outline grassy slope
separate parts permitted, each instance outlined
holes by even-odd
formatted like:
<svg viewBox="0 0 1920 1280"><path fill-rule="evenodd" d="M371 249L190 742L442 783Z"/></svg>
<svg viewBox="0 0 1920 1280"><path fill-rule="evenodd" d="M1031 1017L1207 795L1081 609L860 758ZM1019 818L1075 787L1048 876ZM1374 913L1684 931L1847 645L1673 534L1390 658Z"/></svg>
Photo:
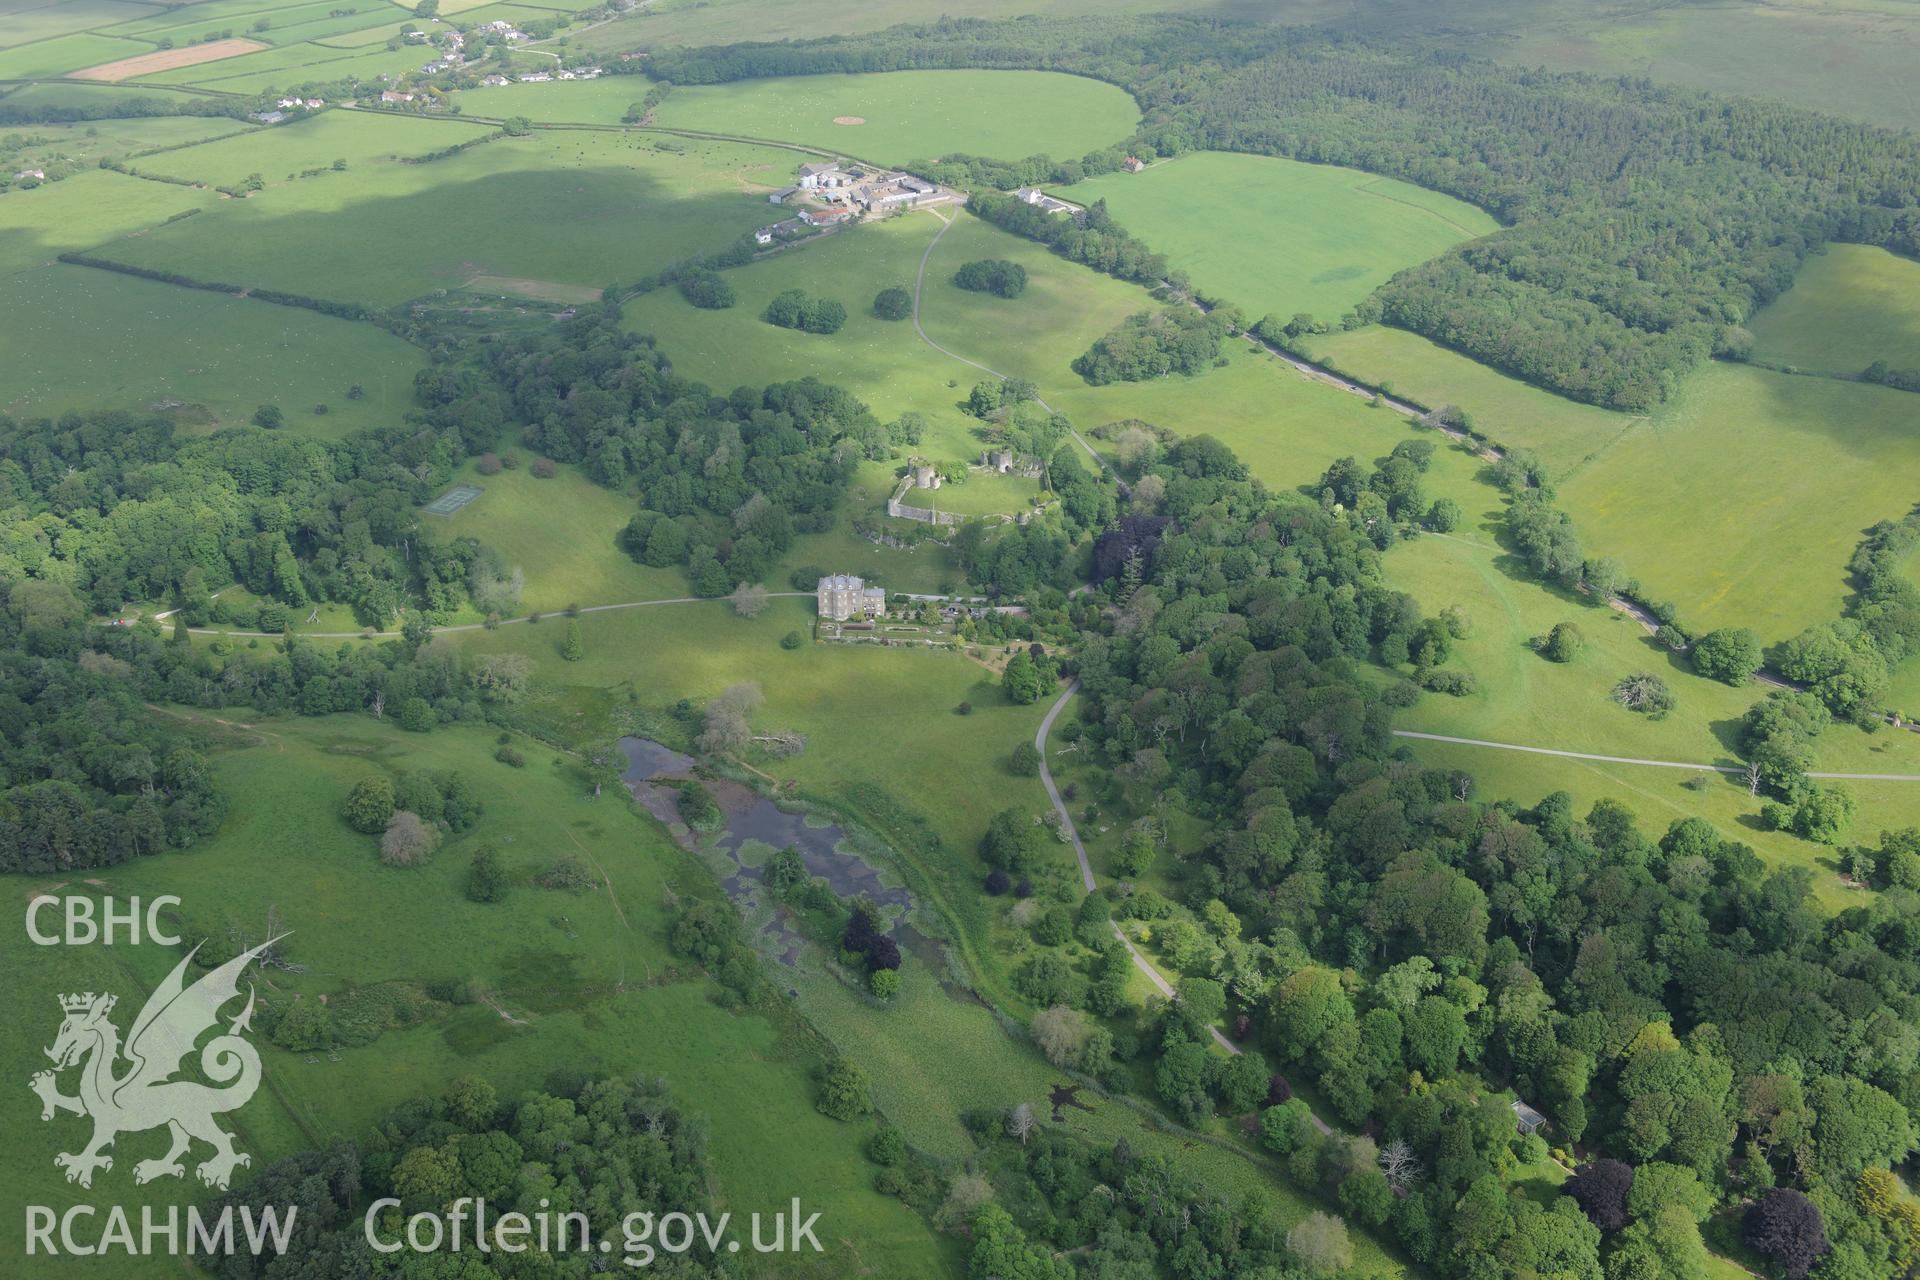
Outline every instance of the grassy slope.
<svg viewBox="0 0 1920 1280"><path fill-rule="evenodd" d="M1807 260L1796 278L1794 287L1754 317L1755 357L1818 372L1856 374L1875 359L1883 359L1896 368L1920 368L1920 261L1900 257L1877 248L1854 245L1835 245Z"/></svg>
<svg viewBox="0 0 1920 1280"><path fill-rule="evenodd" d="M1041 153L1070 158L1118 142L1131 132L1140 117L1131 97L1117 87L1081 77L1045 72L1007 71L916 71L858 75L818 75L675 89L655 114L657 125L788 141L830 149L845 148L864 159L895 164L958 152L1011 159ZM862 117L861 125L835 125L835 117Z"/></svg>
<svg viewBox="0 0 1920 1280"><path fill-rule="evenodd" d="M70 409L144 408L163 398L185 402L189 424L209 428L246 422L261 403L281 405L290 430L334 437L355 429L397 425L412 406L411 378L426 361L422 352L382 329L299 309L178 287L83 267L57 264L0 278L0 309L38 320L0 330L0 360L10 372L0 409L16 415L55 416ZM349 400L347 391L356 382L365 388L363 399ZM322 402L330 409L323 417L312 410Z"/></svg>
<svg viewBox="0 0 1920 1280"><path fill-rule="evenodd" d="M1336 321L1397 271L1430 259L1460 241L1493 232L1499 224L1476 207L1411 185L1355 170L1252 155L1200 152L1155 165L1140 174L1110 174L1074 186L1065 196L1081 203L1103 198L1116 220L1189 274L1198 290L1237 304L1250 315L1310 313L1325 321Z"/></svg>
<svg viewBox="0 0 1920 1280"><path fill-rule="evenodd" d="M1657 646L1633 620L1532 580L1523 567L1476 532L1472 541L1429 537L1394 549L1387 558L1388 577L1431 612L1457 604L1473 619L1474 635L1458 644L1449 665L1473 671L1481 684L1473 695L1460 699L1430 695L1395 718L1398 728L1625 757L1735 765L1739 718L1765 691L1753 685L1737 688L1695 676L1686 661ZM1604 794L1621 797L1655 831L1683 816L1702 815L1753 847L1769 863L1813 866L1820 898L1836 908L1852 898L1839 880L1833 850L1760 827L1760 804L1736 777L1698 776L1677 770L1567 760L1423 742L1414 747L1421 759L1468 770L1486 795L1507 795L1531 804L1552 789L1568 789L1584 807ZM1855 772L1920 773L1920 742L1903 733L1868 734L1840 725L1820 739L1818 769ZM1852 835L1869 840L1878 830L1920 823L1920 785L1848 782L1861 806ZM1672 686L1679 705L1657 723L1622 710L1607 697L1613 682L1636 671L1654 671ZM1529 639L1569 620L1586 636L1587 648L1574 662L1555 665L1533 651Z"/></svg>
<svg viewBox="0 0 1920 1280"><path fill-rule="evenodd" d="M765 220L766 205L751 194L755 185L787 171L786 154L716 142L663 152L647 140L611 134L549 133L482 146L434 164L408 166L380 161L287 184L114 249L140 265L381 305L397 303L484 273L598 287L615 278L628 279L694 252L716 249ZM410 137L420 129L449 143L471 135L467 127L428 127L407 119L380 119ZM184 171L196 164L195 148L168 155Z"/></svg>
<svg viewBox="0 0 1920 1280"><path fill-rule="evenodd" d="M1654 597L1675 600L1683 620L1697 631L1733 623L1751 626L1771 643L1839 613L1846 593L1845 565L1866 526L1905 514L1914 501L1905 461L1912 457L1913 396L1907 392L1717 364L1691 377L1677 400L1561 484L1562 499L1590 548L1621 557Z"/></svg>
<svg viewBox="0 0 1920 1280"><path fill-rule="evenodd" d="M153 228L171 216L191 210L208 210L220 199L215 193L146 181L107 171L82 173L32 190L12 191L0 197L0 272L15 272L51 262L59 253L91 248L107 241L117 250L131 243L123 238Z"/></svg>
<svg viewBox="0 0 1920 1280"><path fill-rule="evenodd" d="M327 174L327 182L354 181L362 167L394 168L396 157L420 155L475 138L487 131L479 125L333 109L286 125L159 154L134 162L139 171L224 186L236 186L256 172L274 187L295 180L299 172L345 160L348 172Z"/></svg>
<svg viewBox="0 0 1920 1280"><path fill-rule="evenodd" d="M264 725L253 746L219 756L216 768L236 807L219 837L202 848L111 869L103 879L116 895L178 893L188 915L257 932L275 904L305 975L271 974L275 989L317 997L357 982L475 977L530 1026L518 1031L481 1004L341 1054L338 1063L266 1048L267 1088L238 1117L257 1162L309 1142L358 1133L385 1109L467 1072L487 1076L507 1093L537 1085L554 1066L665 1073L681 1102L709 1118L721 1197L736 1212L782 1205L796 1192L823 1213L829 1273L925 1274L946 1252L907 1209L872 1192L859 1148L870 1126L836 1124L813 1112L808 1074L817 1055L804 1038L755 1016L726 1013L708 1002L709 983L672 974L664 943L666 891L711 892L710 883L652 825L612 800L589 801L575 771L535 744L523 744L531 764L513 775L490 759L493 734L474 728L408 736L360 717ZM341 798L357 777L395 767L460 769L485 785L490 807L473 830L415 871L380 867L370 838L353 834L335 816ZM54 1026L52 993L88 984L124 992L156 982L176 957L161 947L56 952L32 947L16 929L3 941L11 982L3 1053L10 1074L23 1079ZM482 840L496 843L516 876L543 869L563 852L585 850L611 876L612 893L556 894L521 886L504 905L475 906L459 892L468 854ZM71 1199L50 1161L74 1136L73 1125L39 1125L33 1097L17 1089L0 1107L27 1154L0 1175L13 1199L62 1205ZM173 1263L88 1262L36 1269L35 1275L177 1275ZM115 1203L175 1202L175 1186L134 1191L122 1165L104 1178ZM15 1251L18 1218L0 1225L0 1247ZM123 1160L154 1145L149 1135L123 1141ZM48 882L8 876L17 897ZM365 920L376 903L382 928L370 934Z"/></svg>
<svg viewBox="0 0 1920 1280"><path fill-rule="evenodd" d="M1571 401L1502 374L1408 331L1371 325L1361 329L1312 337L1307 342L1313 357L1370 385L1388 384L1395 391L1430 407L1459 406L1469 411L1477 429L1502 446L1529 449L1540 456L1555 475L1562 475L1603 450L1638 421L1637 417Z"/></svg>

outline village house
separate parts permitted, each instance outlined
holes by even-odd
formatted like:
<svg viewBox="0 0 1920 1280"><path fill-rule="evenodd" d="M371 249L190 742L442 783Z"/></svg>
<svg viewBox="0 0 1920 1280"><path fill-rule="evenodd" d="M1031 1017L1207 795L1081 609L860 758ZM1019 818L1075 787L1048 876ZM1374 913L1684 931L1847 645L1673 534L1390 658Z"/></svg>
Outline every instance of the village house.
<svg viewBox="0 0 1920 1280"><path fill-rule="evenodd" d="M517 77L520 83L541 83L553 81L553 77L550 73L542 72L524 74Z"/></svg>
<svg viewBox="0 0 1920 1280"><path fill-rule="evenodd" d="M487 87L503 87L510 83L507 76L499 74L490 74L483 79L482 84Z"/></svg>
<svg viewBox="0 0 1920 1280"><path fill-rule="evenodd" d="M1050 214L1077 214L1085 212L1083 207L1048 195L1034 188L1020 188L1013 193L1016 198L1027 204L1041 209Z"/></svg>
<svg viewBox="0 0 1920 1280"><path fill-rule="evenodd" d="M763 246L771 244L775 238L773 229L769 227L763 227L754 232L755 243Z"/></svg>
<svg viewBox="0 0 1920 1280"><path fill-rule="evenodd" d="M883 588L866 586L862 578L850 575L832 575L818 579L817 602L819 617L835 621L861 620L884 616L886 611L885 592Z"/></svg>
<svg viewBox="0 0 1920 1280"><path fill-rule="evenodd" d="M1136 156L1130 155L1123 160L1122 167L1127 173L1137 173L1143 171L1146 166L1145 162Z"/></svg>

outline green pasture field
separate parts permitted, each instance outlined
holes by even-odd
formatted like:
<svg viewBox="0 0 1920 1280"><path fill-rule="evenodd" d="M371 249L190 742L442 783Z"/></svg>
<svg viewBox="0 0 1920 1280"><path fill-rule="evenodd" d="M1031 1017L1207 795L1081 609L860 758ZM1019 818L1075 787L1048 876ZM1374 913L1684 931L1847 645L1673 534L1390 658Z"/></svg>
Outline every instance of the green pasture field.
<svg viewBox="0 0 1920 1280"><path fill-rule="evenodd" d="M109 171L92 171L29 190L14 190L0 196L0 272L14 272L49 263L60 253L110 245L114 251L132 242L124 238L158 226L171 216L191 210L207 210L219 199L216 193L143 180Z"/></svg>
<svg viewBox="0 0 1920 1280"><path fill-rule="evenodd" d="M1396 393L1433 408L1453 405L1467 410L1476 429L1498 445L1536 452L1555 476L1563 476L1608 447L1642 418L1572 401L1506 375L1408 331L1377 325L1305 339L1312 358L1369 385L1388 385Z"/></svg>
<svg viewBox="0 0 1920 1280"><path fill-rule="evenodd" d="M296 43L328 29L343 31L359 29L391 19L390 11L374 0L358 0L358 5L330 0L310 0L306 3L276 6L249 0L227 5L218 0L206 2L168 11L109 29L106 33L155 41L170 37L178 47L213 32L227 30L275 45ZM342 8L358 11L336 17L331 15ZM265 30L254 29L259 20L269 24Z"/></svg>
<svg viewBox="0 0 1920 1280"><path fill-rule="evenodd" d="M1101 424L1137 419L1176 431L1180 436L1210 435L1226 443L1260 480L1276 488L1313 487L1332 462L1347 455L1369 464L1389 453L1396 444L1415 435L1434 441L1437 451L1423 487L1429 498L1454 497L1472 518L1493 505L1494 491L1477 481L1483 465L1437 433L1415 428L1400 415L1306 378L1272 356L1234 342L1225 347L1226 365L1192 378L1176 376L1143 383L1118 383L1103 387L1070 389L1049 400L1070 415L1083 432ZM1111 453L1111 442L1094 441L1096 447Z"/></svg>
<svg viewBox="0 0 1920 1280"><path fill-rule="evenodd" d="M323 37L314 37L311 42L318 47L346 49L364 49L371 46L384 44L387 40L401 37L406 21L394 22L384 8L381 15L389 20L381 25L361 28Z"/></svg>
<svg viewBox="0 0 1920 1280"><path fill-rule="evenodd" d="M1749 327L1755 335L1755 359L1821 372L1855 375L1876 359L1900 369L1920 368L1920 262L1870 246L1833 245L1805 262L1790 290L1754 316Z"/></svg>
<svg viewBox="0 0 1920 1280"><path fill-rule="evenodd" d="M1039 491L1038 481L1023 477L985 472L972 472L963 482L945 484L935 491L912 487L901 499L903 506L952 512L967 516L1016 515L1032 509L1033 500Z"/></svg>
<svg viewBox="0 0 1920 1280"><path fill-rule="evenodd" d="M948 215L954 219L928 259L920 318L930 337L963 358L985 364L1007 376L1031 379L1055 408L1055 393L1085 387L1082 379L1071 370L1071 362L1130 314L1159 307L1142 288L1091 271L964 212ZM962 289L953 283L953 275L966 262L983 259L1005 259L1025 268L1029 282L1019 297L1013 299ZM977 370L957 366L963 390L985 376Z"/></svg>
<svg viewBox="0 0 1920 1280"><path fill-rule="evenodd" d="M120 0L12 0L0 7L0 48L23 45L72 33L95 29L153 12L148 6Z"/></svg>
<svg viewBox="0 0 1920 1280"><path fill-rule="evenodd" d="M345 50L304 41L226 59L143 76L141 83L199 85L224 92L248 94L326 84L355 77L368 78L417 70L426 59L418 48L359 50Z"/></svg>
<svg viewBox="0 0 1920 1280"><path fill-rule="evenodd" d="M1697 676L1686 659L1658 645L1628 616L1538 582L1513 558L1477 534L1474 539L1429 537L1393 548L1384 560L1391 582L1416 597L1427 614L1458 604L1474 625L1446 665L1474 672L1480 687L1464 699L1431 694L1395 717L1397 728L1619 757L1737 766L1738 721L1766 692L1757 685L1734 687ZM1751 797L1739 777L1551 757L1418 741L1410 743L1417 756L1465 768L1479 780L1482 792L1532 803L1557 786L1565 786L1586 804L1612 790L1637 811L1655 835L1677 817L1700 815L1751 846L1770 864L1813 866L1823 902L1843 906L1849 897L1831 849L1763 828L1757 817L1766 797ZM1920 774L1920 737L1888 731L1872 735L1838 725L1818 739L1817 770ZM1846 782L1861 804L1850 838L1871 840L1877 831L1920 823L1920 783ZM1660 722L1630 713L1613 703L1608 692L1618 679L1638 671L1654 671L1675 691L1676 709ZM1533 650L1530 641L1564 620L1580 628L1587 646L1572 663L1553 663ZM1696 790L1681 785L1696 776L1705 780Z"/></svg>
<svg viewBox="0 0 1920 1280"><path fill-rule="evenodd" d="M286 415L286 431L332 437L360 428L400 425L411 404L412 374L425 363L424 353L383 329L306 310L179 287L79 266L59 264L0 278L0 312L35 319L0 329L0 362L9 370L0 409L19 417L55 417L68 410L143 409L163 401L180 401L181 421L199 430L246 423L261 403L277 403ZM365 388L361 400L347 398L354 382ZM327 415L312 412L324 402Z"/></svg>
<svg viewBox="0 0 1920 1280"><path fill-rule="evenodd" d="M1915 397L1897 390L1716 364L1689 378L1678 398L1561 484L1562 500L1592 552L1620 557L1653 598L1675 601L1682 621L1695 632L1733 623L1751 626L1768 642L1785 639L1810 624L1839 616L1847 593L1846 564L1867 526L1904 515L1914 504L1911 475Z"/></svg>
<svg viewBox="0 0 1920 1280"><path fill-rule="evenodd" d="M792 77L675 89L656 112L656 125L807 144L881 163L902 164L957 152L1011 159L1041 153L1067 159L1126 139L1139 121L1138 107L1122 89L1096 81L1055 72L944 70ZM860 117L863 125L836 125L836 117Z"/></svg>
<svg viewBox="0 0 1920 1280"><path fill-rule="evenodd" d="M910 321L884 321L872 314L872 299L882 288L897 285L911 289L920 258L939 225L931 213L911 214L825 235L725 273L738 298L734 306L720 311L695 309L670 287L632 299L623 313L626 328L655 335L677 371L723 392L740 384L758 385L813 375L853 392L886 421L913 410L927 417L927 434L916 451L939 462L979 456L978 421L959 411L958 403L981 374L935 352L919 339ZM839 300L849 313L845 326L833 335L816 335L774 327L759 318L774 295L791 287ZM782 211L761 203L766 222Z"/></svg>
<svg viewBox="0 0 1920 1280"><path fill-rule="evenodd" d="M134 165L142 172L188 179L216 186L236 186L257 172L272 186L294 181L360 185L357 170L367 166L375 170L400 168L397 157L417 156L481 136L487 128L453 121L383 116L365 112L328 109L302 120L145 158ZM329 168L337 158L349 165L346 172L329 172L314 179L300 179L296 175L311 168Z"/></svg>
<svg viewBox="0 0 1920 1280"><path fill-rule="evenodd" d="M1432 258L1456 244L1498 230L1498 222L1474 206L1410 184L1351 169L1253 155L1197 152L1154 164L1140 174L1110 173L1078 184L1060 194L1080 204L1103 198L1115 220L1188 274L1199 292L1237 304L1252 320L1271 313L1287 318L1302 311L1334 323L1396 272Z"/></svg>
<svg viewBox="0 0 1920 1280"><path fill-rule="evenodd" d="M41 165L60 158L84 165L95 165L104 160L122 160L139 153L166 147L185 146L252 132L258 127L223 117L174 116L170 117L113 118L83 123L32 125L6 129L7 137L16 134L27 141L20 150L10 150L0 142L0 163L17 169L30 161Z"/></svg>
<svg viewBox="0 0 1920 1280"><path fill-rule="evenodd" d="M620 124L629 106L644 98L652 83L637 76L606 76L590 81L556 81L459 90L449 97L467 115L495 119L518 115L543 123ZM786 172L768 174L769 188L787 185L790 169L808 158L795 153ZM521 69L532 70L531 66L522 62Z"/></svg>
<svg viewBox="0 0 1920 1280"><path fill-rule="evenodd" d="M83 32L54 37L0 51L0 79L52 77L152 51L152 44L130 39L119 39Z"/></svg>
<svg viewBox="0 0 1920 1280"><path fill-rule="evenodd" d="M468 464L453 480L483 488L482 495L449 517L422 516L422 527L431 535L446 538L470 536L500 551L510 566L520 567L526 575L521 612L552 612L577 604L585 606L691 595L683 570L654 568L636 563L615 541L638 507L631 498L593 483L573 467L560 467L551 479L534 478L525 466L532 455L520 448L521 466L482 477Z"/></svg>
<svg viewBox="0 0 1920 1280"><path fill-rule="evenodd" d="M593 801L573 764L530 740L519 743L530 764L518 772L492 761L492 730L447 728L422 737L359 716L259 725L214 763L235 808L217 837L198 848L115 867L92 888L122 896L178 894L186 917L257 940L273 907L304 973L264 972L265 992L313 999L381 981L475 980L520 1027L481 1002L328 1058L262 1047L267 1088L235 1118L255 1168L295 1147L360 1136L387 1109L470 1073L489 1079L507 1096L539 1085L556 1063L593 1071L665 1074L680 1104L708 1117L720 1200L738 1213L783 1206L795 1193L822 1214L823 1274L928 1274L950 1253L904 1205L876 1194L859 1148L873 1126L836 1124L812 1110L810 1076L821 1050L792 1019L726 1012L711 1002L712 984L676 970L664 943L670 898L714 892L711 884L653 823L610 796ZM489 806L473 830L446 844L427 866L400 871L379 864L373 839L348 830L336 811L357 778L401 768L455 768L481 784ZM6 1002L4 1062L23 1080L58 1022L53 996L74 986L123 991L123 1007L165 975L178 953L155 946L60 951L30 946L17 928L1 943L17 997ZM0 1106L9 1132L33 1157L11 1162L0 1185L16 1201L65 1205L73 1199L50 1157L75 1140L71 1125L39 1125L37 1104L24 1088ZM494 843L519 884L505 904L473 905L460 891L469 857L480 842ZM168 1183L135 1189L125 1167L154 1137L127 1135L106 1183L117 1204L174 1203L191 1193ZM604 889L574 894L535 889L525 880L569 852L589 858L608 879ZM46 1264L35 1275L152 1276L175 1274L174 1263L87 1260ZM17 900L58 883L51 877L8 876ZM18 1249L18 1218L0 1228L0 1248ZM366 913L378 903L384 927L369 932Z"/></svg>
<svg viewBox="0 0 1920 1280"><path fill-rule="evenodd" d="M184 102L209 96L198 90L167 87L153 87L141 84L124 85L85 81L52 81L21 84L0 96L0 107L8 110L29 106L93 106L103 103L137 101ZM24 124L5 126L17 130L36 129L46 126ZM239 121L211 118L213 123L239 127ZM137 121L130 119L113 122L121 124L144 123L159 119L151 117ZM97 125L106 125L108 121L91 121Z"/></svg>
<svg viewBox="0 0 1920 1280"><path fill-rule="evenodd" d="M660 152L647 140L624 135L570 132L496 141L443 160L421 165L371 164L282 186L241 201L225 201L209 215L114 247L114 254L139 265L386 307L486 274L588 287L629 280L691 254L718 249L766 220L767 205L742 189L785 158L763 149L711 142ZM440 137L449 142L472 135L467 128L380 117L413 147ZM169 155L184 171L199 162L191 150Z"/></svg>
<svg viewBox="0 0 1920 1280"><path fill-rule="evenodd" d="M199 35L205 31L232 28L239 34L251 26L255 19L265 18L276 24L282 20L297 21L299 16L317 7L323 15L328 8L350 8L390 16L373 0L297 0L276 4L269 0L200 0L190 5L158 6L143 11L145 16L113 26L111 34L144 37L171 34L182 37Z"/></svg>

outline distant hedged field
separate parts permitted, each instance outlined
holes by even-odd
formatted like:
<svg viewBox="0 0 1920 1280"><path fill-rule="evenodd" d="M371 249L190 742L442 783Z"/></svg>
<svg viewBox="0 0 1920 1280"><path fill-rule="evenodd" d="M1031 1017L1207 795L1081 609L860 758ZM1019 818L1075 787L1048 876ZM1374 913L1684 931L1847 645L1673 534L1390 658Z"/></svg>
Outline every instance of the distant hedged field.
<svg viewBox="0 0 1920 1280"><path fill-rule="evenodd" d="M1146 113L1137 139L1159 155L1199 148L1245 151L1361 167L1438 189L1490 210L1508 228L1399 275L1359 309L1358 319L1386 319L1580 401L1643 411L1670 397L1682 377L1711 355L1742 356L1752 342L1741 327L1755 310L1785 290L1809 248L1837 239L1920 253L1920 143L1896 133L1755 100L1734 100L1635 83L1519 71L1492 63L1410 55L1352 40L1170 18L957 23L821 41L656 52L647 73L680 84L702 84L754 77L910 67L1038 67L1092 75L1127 87Z"/></svg>

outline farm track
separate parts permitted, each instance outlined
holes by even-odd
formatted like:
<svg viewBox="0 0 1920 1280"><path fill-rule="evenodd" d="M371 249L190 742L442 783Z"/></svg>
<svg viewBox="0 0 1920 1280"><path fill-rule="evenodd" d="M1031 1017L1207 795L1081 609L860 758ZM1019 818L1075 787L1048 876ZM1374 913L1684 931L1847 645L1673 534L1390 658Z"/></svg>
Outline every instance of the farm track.
<svg viewBox="0 0 1920 1280"><path fill-rule="evenodd" d="M1399 729L1391 731L1397 737L1596 762L1729 774L1743 774L1747 770L1741 766L1635 758L1525 745ZM1808 772L1806 777L1831 780L1920 782L1920 775L1852 772Z"/></svg>
<svg viewBox="0 0 1920 1280"><path fill-rule="evenodd" d="M662 605L723 602L726 597L678 597L623 602L583 607L572 612L582 615ZM189 628L189 633L199 635L279 639L283 633L229 630L210 628ZM316 639L352 639L365 637L369 632L364 629L357 631L333 632L298 632L302 637ZM572 616L564 610L550 614L531 615L499 620L492 628L531 623L536 615L542 618ZM436 627L432 634L462 633L490 629L485 622ZM815 592L767 592L767 598L814 598ZM156 621L171 616L172 610L155 615ZM372 635L392 638L395 633L375 632Z"/></svg>
<svg viewBox="0 0 1920 1280"><path fill-rule="evenodd" d="M916 275L911 318L915 331L925 344L943 355L1005 381L1007 375L949 349L937 342L928 335L922 324L921 309L924 280L928 263L936 246L952 224L952 219L933 213L943 223L929 242L921 257ZM1100 471L1113 475L1123 494L1129 489L1108 463L1076 429L1069 427L1072 437L1092 459ZM1036 393L1034 401L1050 414L1057 412Z"/></svg>

